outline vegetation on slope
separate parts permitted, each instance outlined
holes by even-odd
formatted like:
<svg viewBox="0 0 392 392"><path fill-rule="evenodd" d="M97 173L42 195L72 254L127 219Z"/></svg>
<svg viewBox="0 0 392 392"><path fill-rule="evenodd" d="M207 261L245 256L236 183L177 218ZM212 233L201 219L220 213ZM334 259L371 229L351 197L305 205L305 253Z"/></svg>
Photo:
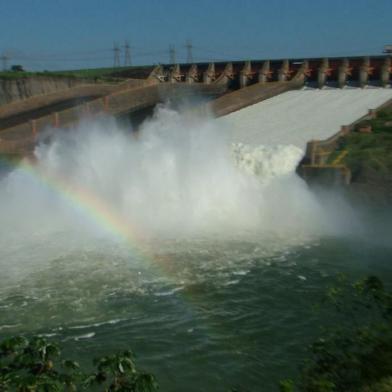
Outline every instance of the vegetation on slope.
<svg viewBox="0 0 392 392"><path fill-rule="evenodd" d="M385 289L382 282L377 277L371 276L352 285L343 278L339 280L338 285L331 288L328 293L328 304L332 304L340 319L336 328L327 331L310 346L310 358L304 364L301 370L300 381L296 387L291 379L283 381L280 386L281 392L376 392L391 391L392 383L392 294ZM331 313L332 318L335 313Z"/></svg>
<svg viewBox="0 0 392 392"><path fill-rule="evenodd" d="M329 163L332 163L339 155L343 151L347 151L347 153L340 163L345 164L351 170L353 182L358 182L369 183L382 179L384 180L389 178L392 182L392 106L387 109L382 110L377 114L377 118L360 123L353 132L341 138L338 149L329 157ZM362 133L358 131L365 126L371 126L371 133Z"/></svg>

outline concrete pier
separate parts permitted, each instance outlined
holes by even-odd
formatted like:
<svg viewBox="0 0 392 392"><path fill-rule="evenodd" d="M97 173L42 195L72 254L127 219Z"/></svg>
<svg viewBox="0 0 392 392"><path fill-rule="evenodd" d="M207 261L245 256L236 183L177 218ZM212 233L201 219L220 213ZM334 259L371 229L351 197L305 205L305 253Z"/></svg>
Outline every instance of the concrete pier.
<svg viewBox="0 0 392 392"><path fill-rule="evenodd" d="M359 84L361 88L364 88L368 83L369 75L371 75L372 71L372 69L370 63L370 59L369 57L365 57L363 60L363 63L360 68L359 73Z"/></svg>
<svg viewBox="0 0 392 392"><path fill-rule="evenodd" d="M290 69L289 60L284 60L281 68L279 69L278 74L278 81L283 82L288 80L290 76Z"/></svg>
<svg viewBox="0 0 392 392"><path fill-rule="evenodd" d="M252 66L250 61L246 61L248 62L245 62L244 66L240 72L240 88L246 87L250 82L253 79Z"/></svg>
<svg viewBox="0 0 392 392"><path fill-rule="evenodd" d="M173 66L170 72L169 79L170 82L173 83L181 82L182 80L182 76L180 66L181 65L177 64Z"/></svg>
<svg viewBox="0 0 392 392"><path fill-rule="evenodd" d="M387 58L386 58L384 63L381 68L380 75L381 84L384 88L385 87L390 84L390 75L392 71L392 69L391 58L389 57Z"/></svg>
<svg viewBox="0 0 392 392"><path fill-rule="evenodd" d="M264 61L258 75L258 82L261 83L266 83L271 77L272 73L270 65L270 61Z"/></svg>
<svg viewBox="0 0 392 392"><path fill-rule="evenodd" d="M189 83L194 83L199 81L198 78L198 70L197 65L193 64L190 68L186 75L186 82Z"/></svg>
<svg viewBox="0 0 392 392"><path fill-rule="evenodd" d="M293 79L297 80L303 83L304 83L311 74L311 70L309 67L309 63L306 59L298 70L296 74Z"/></svg>
<svg viewBox="0 0 392 392"><path fill-rule="evenodd" d="M342 63L338 70L338 84L339 88L343 88L346 84L348 76L352 76L351 75L352 68L350 67L349 60L347 59L343 59Z"/></svg>
<svg viewBox="0 0 392 392"><path fill-rule="evenodd" d="M203 74L203 83L208 84L209 84L216 80L215 65L214 63L209 63L207 71L206 70Z"/></svg>
<svg viewBox="0 0 392 392"><path fill-rule="evenodd" d="M234 72L233 65L232 63L227 63L222 73L216 81L216 83L227 85L228 85L231 80L233 80L234 76Z"/></svg>
<svg viewBox="0 0 392 392"><path fill-rule="evenodd" d="M318 87L321 88L325 86L328 76L330 76L331 70L329 67L329 60L330 59L326 58L324 60L323 58L321 65L318 70Z"/></svg>
<svg viewBox="0 0 392 392"><path fill-rule="evenodd" d="M154 68L147 79L156 81L160 82L165 82L166 80L165 72L162 66L160 65L159 65L155 67Z"/></svg>

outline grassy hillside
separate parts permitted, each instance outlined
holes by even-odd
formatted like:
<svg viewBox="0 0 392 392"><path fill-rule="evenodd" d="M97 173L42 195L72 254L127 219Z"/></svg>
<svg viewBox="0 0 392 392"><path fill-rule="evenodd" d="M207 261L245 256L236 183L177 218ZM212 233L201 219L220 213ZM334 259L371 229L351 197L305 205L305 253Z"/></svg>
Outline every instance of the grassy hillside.
<svg viewBox="0 0 392 392"><path fill-rule="evenodd" d="M337 151L328 159L331 164L341 152L347 151L347 153L340 163L347 165L350 169L352 173L352 181L369 182L369 177L387 178L392 177L392 106L379 112L376 119L366 121L358 125L354 132L342 138L340 142ZM360 133L358 129L369 124L372 129L372 133Z"/></svg>

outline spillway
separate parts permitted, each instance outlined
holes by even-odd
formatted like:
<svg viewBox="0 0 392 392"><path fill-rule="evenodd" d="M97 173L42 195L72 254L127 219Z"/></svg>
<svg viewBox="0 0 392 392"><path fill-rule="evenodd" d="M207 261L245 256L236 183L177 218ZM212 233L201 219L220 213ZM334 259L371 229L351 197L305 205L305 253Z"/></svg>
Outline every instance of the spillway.
<svg viewBox="0 0 392 392"><path fill-rule="evenodd" d="M306 89L286 92L272 98L230 114L217 120L225 125L232 141L253 145L294 145L304 150L307 142L313 139L323 140L338 132L342 125L347 125L367 114L369 109L374 109L392 98L392 89L371 88L365 89L350 88L340 89L326 88L328 89Z"/></svg>

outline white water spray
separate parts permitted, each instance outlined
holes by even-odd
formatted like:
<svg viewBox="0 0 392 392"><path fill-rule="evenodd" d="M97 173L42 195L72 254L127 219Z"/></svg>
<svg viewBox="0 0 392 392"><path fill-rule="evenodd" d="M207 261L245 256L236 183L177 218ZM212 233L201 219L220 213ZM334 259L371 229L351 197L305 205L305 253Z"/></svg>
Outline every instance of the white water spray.
<svg viewBox="0 0 392 392"><path fill-rule="evenodd" d="M103 321L108 317L119 318L118 311L107 309L103 312L102 307L113 294L126 295L152 292L173 293L189 284L211 280L218 286L238 282L237 274L248 274L255 259L261 262L279 254L279 261L286 260L292 249L318 237L334 233L341 223L333 217L345 215L339 210L326 211L294 171L302 151L295 146L254 147L238 144L233 146L226 136L226 127L218 121L172 110L166 107L158 107L153 117L144 123L137 135L119 128L111 118L82 122L72 130L55 130L49 142L40 143L35 152L37 160L33 173L17 167L0 181L0 271L0 298L12 298L16 293L23 298L27 308L18 311L19 325L41 326L43 313L51 317L61 308L61 318L49 321L54 325L87 318ZM139 236L124 246L120 234L99 217L96 205L86 205L86 198L81 204L78 198L80 190L96 199L121 220L130 233L138 231ZM4 318L7 325L15 321L14 307L20 305L12 303ZM45 180L45 176L62 179L62 187ZM141 248L148 257L140 257L134 249ZM160 261L163 257L165 269L162 275Z"/></svg>
<svg viewBox="0 0 392 392"><path fill-rule="evenodd" d="M66 179L67 184L95 195L124 219L125 223L137 228L144 236L169 238L215 234L234 236L242 232L302 232L315 233L326 230L330 223L315 199L306 186L293 172L302 152L298 147L289 146L252 148L242 145L232 146L226 138L222 124L210 119L201 119L189 114L181 114L165 107L159 107L154 116L143 124L138 135L132 135L118 128L112 118L94 122L81 122L75 129L56 133L49 144L40 144L36 149L37 168ZM62 199L62 195L47 189L33 178L28 178L17 169L0 184L0 206L7 229L28 236L38 230L32 230L32 226L51 232L78 231L86 217L81 211ZM93 220L84 224L84 228L92 228L98 223Z"/></svg>

